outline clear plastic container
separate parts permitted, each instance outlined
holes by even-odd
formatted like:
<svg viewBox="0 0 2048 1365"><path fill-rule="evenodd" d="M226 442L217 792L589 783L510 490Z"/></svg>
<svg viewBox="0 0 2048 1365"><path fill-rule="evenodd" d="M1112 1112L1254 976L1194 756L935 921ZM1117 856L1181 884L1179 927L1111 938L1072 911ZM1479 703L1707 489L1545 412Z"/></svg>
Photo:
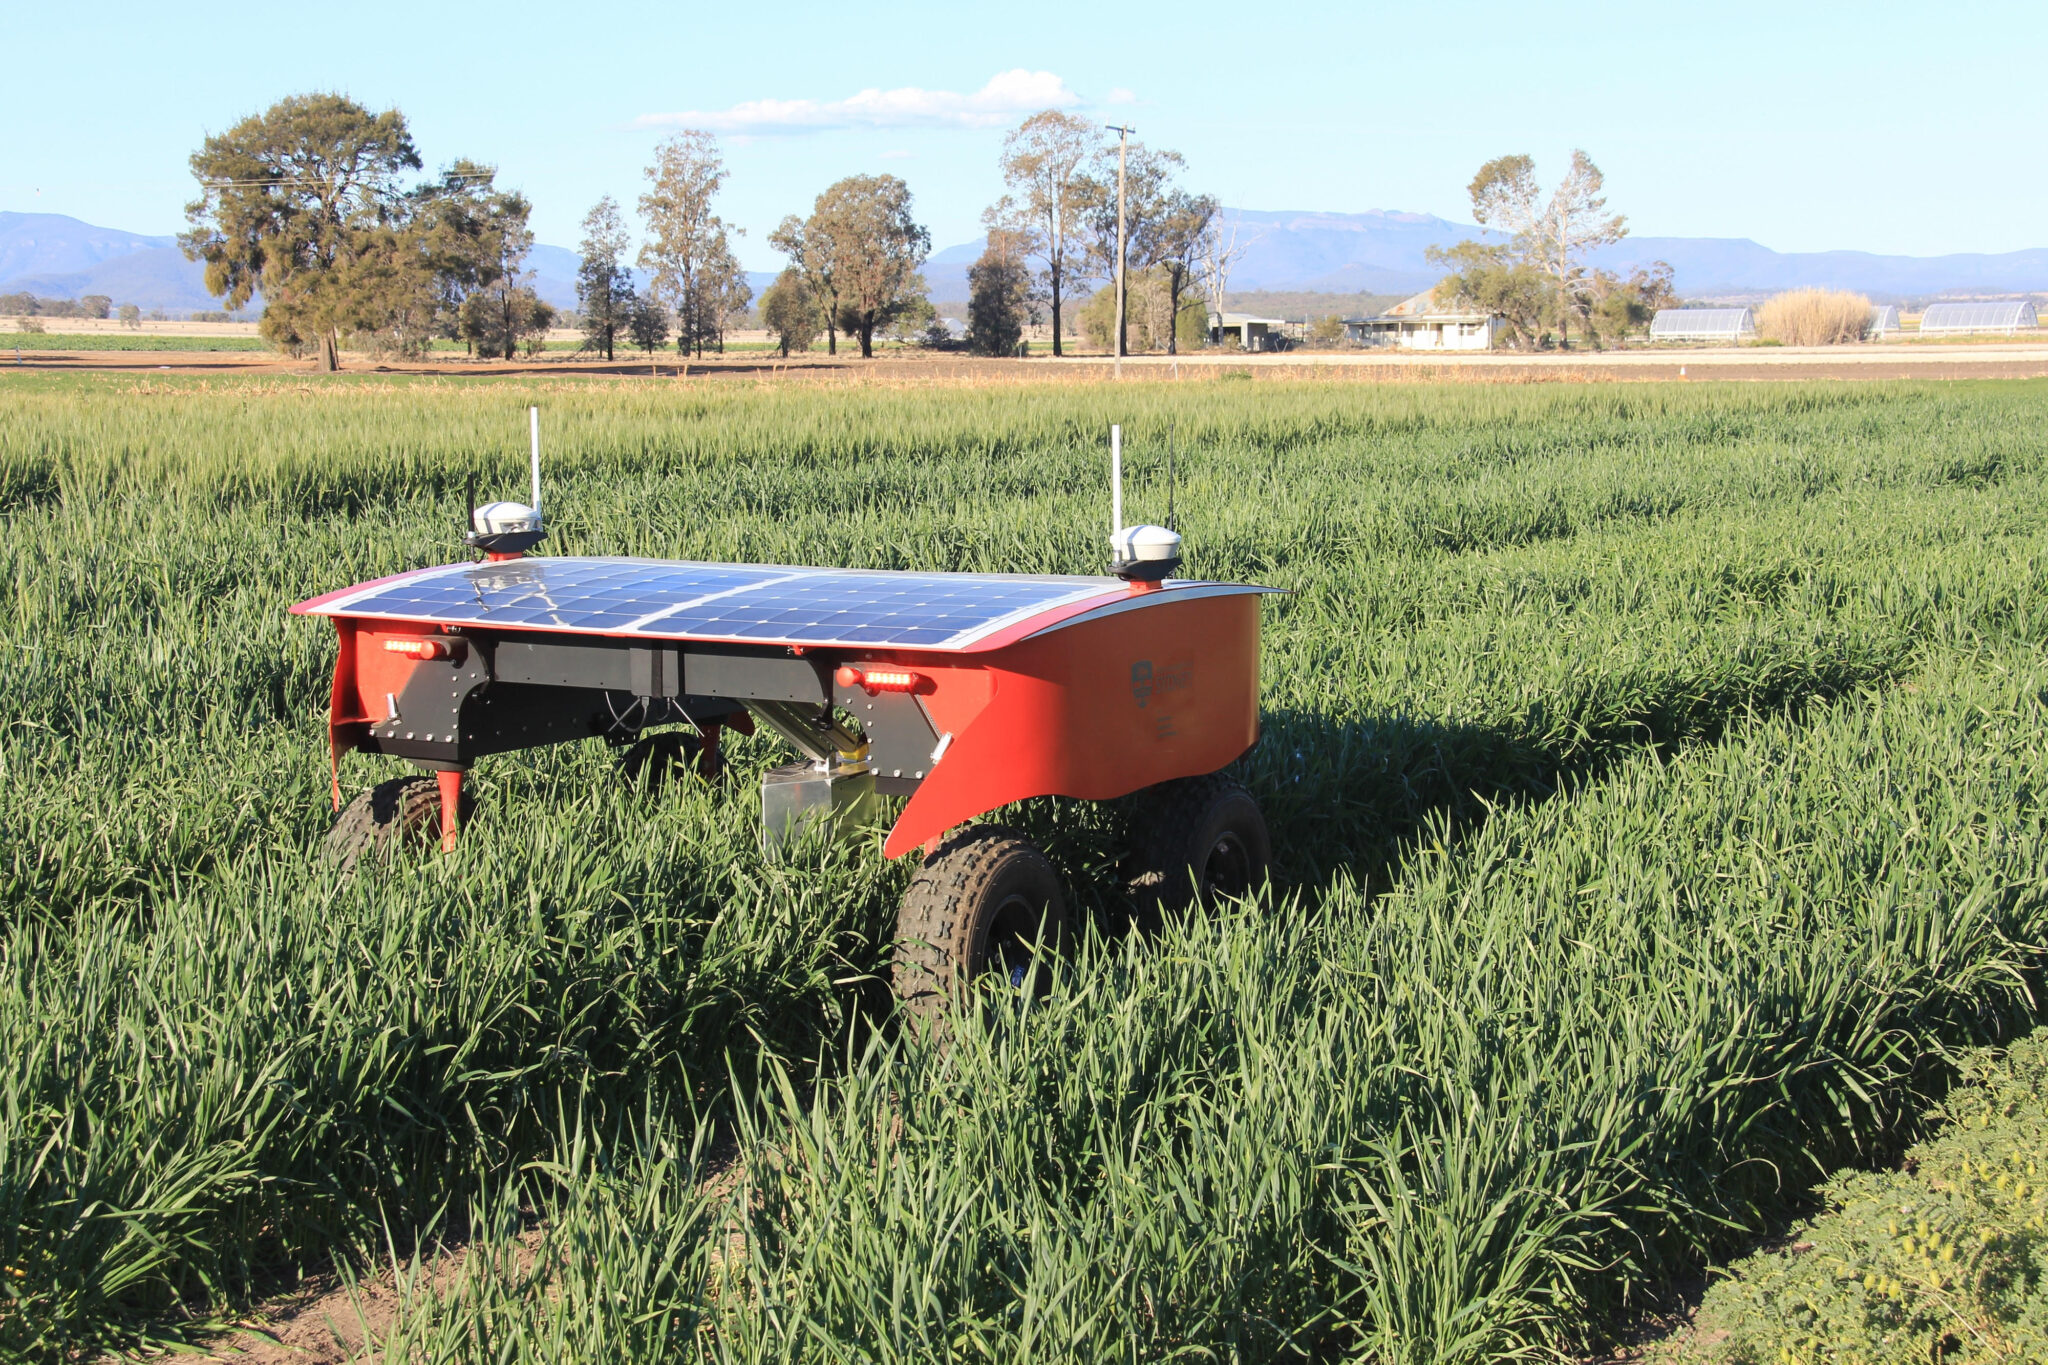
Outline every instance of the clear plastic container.
<svg viewBox="0 0 2048 1365"><path fill-rule="evenodd" d="M762 778L762 837L764 850L772 861L794 844L811 837L855 838L873 828L881 811L873 772L863 765L829 773L821 763L803 762L770 769Z"/></svg>

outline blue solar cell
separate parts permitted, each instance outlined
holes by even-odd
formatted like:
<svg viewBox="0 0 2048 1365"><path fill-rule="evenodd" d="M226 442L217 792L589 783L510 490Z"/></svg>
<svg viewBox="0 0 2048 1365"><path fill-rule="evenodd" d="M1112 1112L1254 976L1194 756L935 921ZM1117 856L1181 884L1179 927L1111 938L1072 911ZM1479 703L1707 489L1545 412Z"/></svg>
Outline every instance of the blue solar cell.
<svg viewBox="0 0 2048 1365"><path fill-rule="evenodd" d="M699 600L707 595L786 576L787 571L749 566L662 564L631 561L523 559L504 563L463 566L376 587L331 605L347 614L486 625L527 625L590 630L622 630L681 601Z"/></svg>
<svg viewBox="0 0 2048 1365"><path fill-rule="evenodd" d="M650 636L826 644L962 647L1014 619L1116 589L1109 580L1015 578L987 575L854 571L600 559L523 559L504 563L455 566L360 590L327 603L321 610L337 614L463 624L634 633Z"/></svg>
<svg viewBox="0 0 2048 1365"><path fill-rule="evenodd" d="M977 636L1007 618L1099 593L1108 585L1058 580L1018 580L990 576L818 571L802 577L740 590L712 601L683 608L642 629L701 637L798 640L854 644L941 644L962 636Z"/></svg>

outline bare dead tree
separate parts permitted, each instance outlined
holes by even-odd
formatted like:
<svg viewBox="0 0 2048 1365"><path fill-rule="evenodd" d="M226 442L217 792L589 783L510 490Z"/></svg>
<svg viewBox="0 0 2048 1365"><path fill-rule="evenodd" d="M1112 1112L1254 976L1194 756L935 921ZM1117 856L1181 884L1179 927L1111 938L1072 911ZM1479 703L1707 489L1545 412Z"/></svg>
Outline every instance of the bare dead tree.
<svg viewBox="0 0 2048 1365"><path fill-rule="evenodd" d="M1263 234L1240 243L1240 223L1220 213L1213 218L1202 236L1197 254L1201 284L1212 310L1221 315L1230 273L1238 261L1262 239Z"/></svg>

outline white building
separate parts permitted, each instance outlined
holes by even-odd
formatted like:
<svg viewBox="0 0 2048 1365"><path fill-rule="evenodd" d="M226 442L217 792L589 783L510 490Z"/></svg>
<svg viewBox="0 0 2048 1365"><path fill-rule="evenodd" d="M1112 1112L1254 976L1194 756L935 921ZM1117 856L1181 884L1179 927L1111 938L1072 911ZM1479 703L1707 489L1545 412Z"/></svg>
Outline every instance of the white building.
<svg viewBox="0 0 2048 1365"><path fill-rule="evenodd" d="M1881 339L1885 336L1899 331L1900 325L1898 308L1894 305L1874 305L1871 310L1870 320L1867 335L1874 340Z"/></svg>
<svg viewBox="0 0 2048 1365"><path fill-rule="evenodd" d="M1348 340L1367 346L1425 350L1488 350L1494 346L1503 324L1497 315L1481 310L1436 305L1433 289L1417 295L1374 317L1342 319Z"/></svg>
<svg viewBox="0 0 2048 1365"><path fill-rule="evenodd" d="M1208 314L1209 342L1216 347L1234 345L1245 351L1266 351L1283 349L1285 344L1284 330L1285 320L1231 312L1218 312L1212 309Z"/></svg>

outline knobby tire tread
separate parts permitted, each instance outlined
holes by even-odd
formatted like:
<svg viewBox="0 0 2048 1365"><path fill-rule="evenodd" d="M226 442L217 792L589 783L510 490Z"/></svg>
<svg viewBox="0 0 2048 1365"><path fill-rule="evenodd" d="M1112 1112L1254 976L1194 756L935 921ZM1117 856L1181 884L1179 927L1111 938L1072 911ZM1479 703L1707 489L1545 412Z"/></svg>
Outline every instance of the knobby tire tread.
<svg viewBox="0 0 2048 1365"><path fill-rule="evenodd" d="M1134 838L1127 885L1129 892L1149 909L1170 911L1185 908L1194 900L1191 872L1196 856L1206 856L1207 849L1195 847L1195 837L1218 806L1242 797L1263 832L1265 824L1254 799L1244 785L1224 772L1165 782L1132 796ZM1262 869L1270 864L1270 834L1254 849Z"/></svg>
<svg viewBox="0 0 2048 1365"><path fill-rule="evenodd" d="M440 799L437 779L430 775L414 775L387 780L353 798L336 818L324 840L325 854L343 871L352 871L365 856L383 856L412 833L437 844L440 827ZM474 800L465 791L459 821L466 827L474 810Z"/></svg>
<svg viewBox="0 0 2048 1365"><path fill-rule="evenodd" d="M922 864L900 903L893 984L901 1006L918 1013L935 1013L961 984L957 970L971 968L975 926L971 910L986 900L992 888L1014 858L1027 857L1041 864L1050 885L1058 887L1057 875L1041 850L1013 829L982 824L952 835ZM1056 898L1048 907L1049 930L1064 928L1064 903Z"/></svg>

